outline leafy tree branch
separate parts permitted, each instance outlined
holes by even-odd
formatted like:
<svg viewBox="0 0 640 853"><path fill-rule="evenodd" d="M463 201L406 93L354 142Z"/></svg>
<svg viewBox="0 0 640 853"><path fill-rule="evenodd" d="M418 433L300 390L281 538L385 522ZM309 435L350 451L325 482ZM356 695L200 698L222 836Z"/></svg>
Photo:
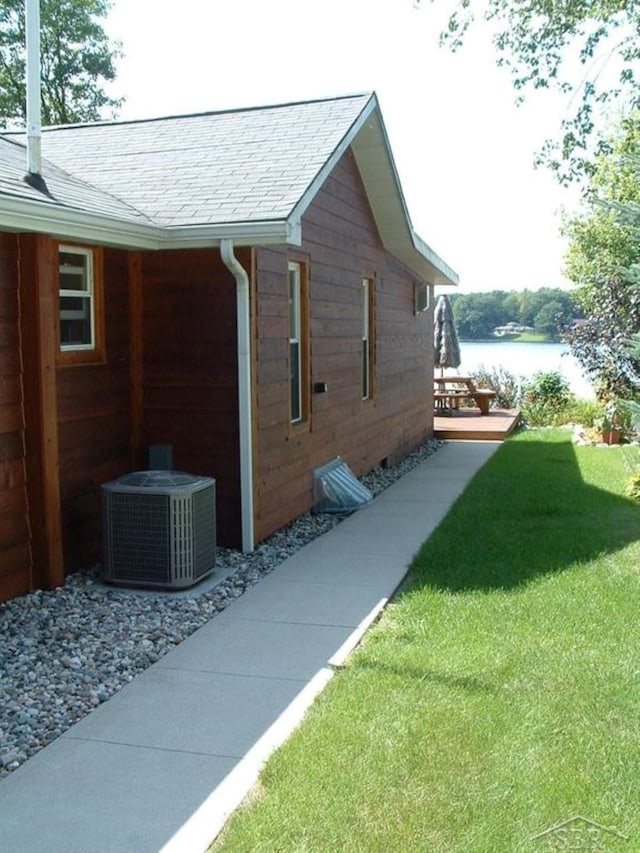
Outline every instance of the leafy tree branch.
<svg viewBox="0 0 640 853"><path fill-rule="evenodd" d="M578 285L575 296L587 316L585 323L569 331L568 337L573 353L602 392L624 396L637 394L640 387L640 362L635 351L628 349L628 340L639 333L640 324L640 113L625 120L617 137L611 140L611 153L602 157L591 181L588 204L583 212L569 220L565 228L570 240L566 273Z"/></svg>
<svg viewBox="0 0 640 853"><path fill-rule="evenodd" d="M497 64L508 69L520 102L526 90L556 89L571 96L559 139L546 142L538 160L554 169L563 183L595 173L597 155L610 151L607 139L600 133L613 111L626 115L640 106L640 81L637 76L640 57L640 0L482 0L457 0L449 14L446 26L441 35L441 42L455 51L461 47L469 30L481 21L489 28L497 54Z"/></svg>
<svg viewBox="0 0 640 853"><path fill-rule="evenodd" d="M40 0L42 105L42 118L45 125L90 121L114 115L123 100L107 96L104 86L116 78L115 61L120 56L120 45L109 40L100 22L107 16L111 5L109 0ZM10 127L22 125L26 119L25 52L25 23L24 0L0 0L0 126Z"/></svg>

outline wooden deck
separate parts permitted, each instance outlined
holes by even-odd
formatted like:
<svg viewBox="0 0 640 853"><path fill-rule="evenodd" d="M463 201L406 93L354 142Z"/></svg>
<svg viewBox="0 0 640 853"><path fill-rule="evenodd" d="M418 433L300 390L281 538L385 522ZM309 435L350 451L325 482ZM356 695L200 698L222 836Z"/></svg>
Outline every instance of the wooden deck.
<svg viewBox="0 0 640 853"><path fill-rule="evenodd" d="M481 415L480 410L476 408L460 408L447 415L436 413L434 420L434 437L439 439L456 440L483 440L502 441L512 432L516 429L520 419L520 410L496 409L491 409L489 414Z"/></svg>

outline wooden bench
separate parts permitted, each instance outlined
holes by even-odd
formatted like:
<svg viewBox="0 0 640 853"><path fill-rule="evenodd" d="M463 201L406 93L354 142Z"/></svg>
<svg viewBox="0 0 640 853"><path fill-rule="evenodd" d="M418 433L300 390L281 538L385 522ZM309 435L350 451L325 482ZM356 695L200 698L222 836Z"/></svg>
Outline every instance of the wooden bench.
<svg viewBox="0 0 640 853"><path fill-rule="evenodd" d="M494 390L477 388L472 377L443 376L434 379L437 389L434 393L434 402L438 411L449 411L458 409L462 400L473 400L482 415L489 414L490 405L497 395Z"/></svg>
<svg viewBox="0 0 640 853"><path fill-rule="evenodd" d="M461 401L467 398L467 392L460 390L451 390L447 391L434 391L434 401L437 409L458 409Z"/></svg>

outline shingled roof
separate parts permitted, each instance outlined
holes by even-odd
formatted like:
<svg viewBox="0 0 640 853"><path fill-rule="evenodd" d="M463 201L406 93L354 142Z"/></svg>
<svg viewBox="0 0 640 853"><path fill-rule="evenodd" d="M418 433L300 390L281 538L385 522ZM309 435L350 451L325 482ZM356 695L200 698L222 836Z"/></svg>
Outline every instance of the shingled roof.
<svg viewBox="0 0 640 853"><path fill-rule="evenodd" d="M23 143L6 138L0 137L0 195L55 206L61 205L91 212L101 212L106 215L136 222L148 222L145 216L120 199L67 173L62 169L50 162L44 164L47 185L50 195L43 194L23 180L25 174L26 150Z"/></svg>
<svg viewBox="0 0 640 853"><path fill-rule="evenodd" d="M368 96L359 96L328 101L302 103L229 112L181 116L133 122L55 128L44 132L43 149L51 161L107 192L122 198L163 227L286 219L369 101Z"/></svg>
<svg viewBox="0 0 640 853"><path fill-rule="evenodd" d="M433 283L451 283L457 276L413 232L375 95L361 94L330 99L248 109L136 121L100 123L49 128L43 130L42 150L45 157L42 172L53 198L42 196L22 182L23 168L16 167L17 134L6 134L0 141L0 194L34 205L47 204L44 216L52 216L54 208L64 208L69 221L71 211L100 220L95 226L109 232L109 221L118 220L117 240L105 233L101 241L151 248L173 248L213 244L224 236L234 238L237 244L299 243L302 215L336 162L351 145L383 240L391 252Z"/></svg>

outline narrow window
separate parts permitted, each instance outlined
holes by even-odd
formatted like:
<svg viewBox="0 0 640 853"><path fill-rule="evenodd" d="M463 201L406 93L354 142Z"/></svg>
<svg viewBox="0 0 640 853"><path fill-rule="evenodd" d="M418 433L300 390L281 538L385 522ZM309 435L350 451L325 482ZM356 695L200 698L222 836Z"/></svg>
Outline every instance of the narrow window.
<svg viewBox="0 0 640 853"><path fill-rule="evenodd" d="M66 246L59 246L60 341L61 351L94 350L96 345L95 334L95 316L93 254L92 250Z"/></svg>
<svg viewBox="0 0 640 853"><path fill-rule="evenodd" d="M104 342L102 294L103 253L100 247L87 248L78 246L58 245L59 326L59 345L58 362L63 365L98 363L105 359Z"/></svg>
<svg viewBox="0 0 640 853"><path fill-rule="evenodd" d="M290 373L290 417L291 423L299 423L303 418L302 371L302 309L301 268L299 263L290 262L288 266L289 294L289 341Z"/></svg>
<svg viewBox="0 0 640 853"><path fill-rule="evenodd" d="M367 400L372 397L373 343L373 287L370 279L363 279L361 291L361 335L362 339L361 350L361 367L362 399Z"/></svg>

